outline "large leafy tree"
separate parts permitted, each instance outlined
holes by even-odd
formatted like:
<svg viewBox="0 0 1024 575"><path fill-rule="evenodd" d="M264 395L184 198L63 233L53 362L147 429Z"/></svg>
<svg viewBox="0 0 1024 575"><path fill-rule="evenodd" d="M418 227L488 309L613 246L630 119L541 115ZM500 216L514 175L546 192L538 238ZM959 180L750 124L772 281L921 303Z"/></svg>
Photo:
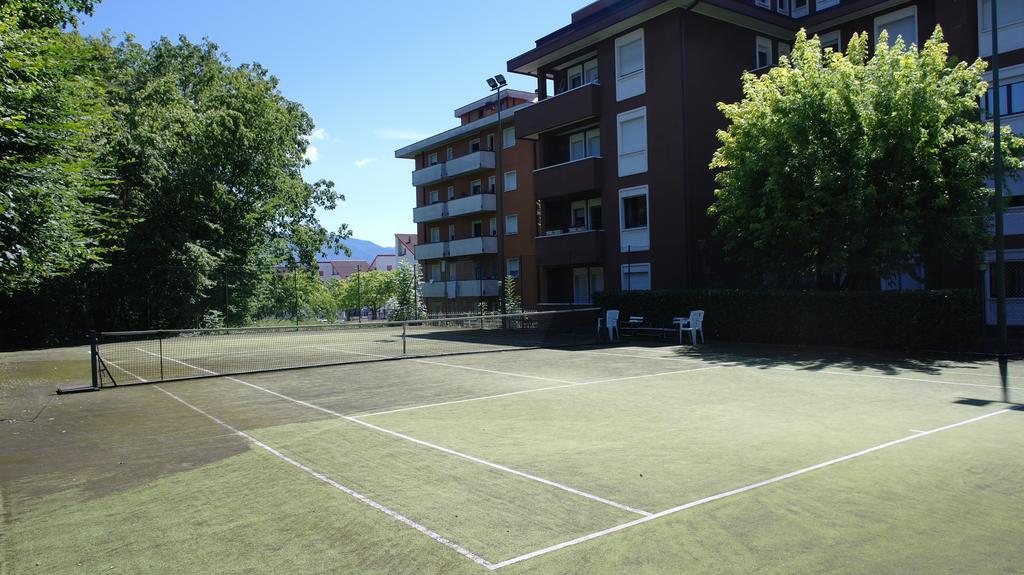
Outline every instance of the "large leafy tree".
<svg viewBox="0 0 1024 575"><path fill-rule="evenodd" d="M978 103L987 86L982 80L985 62L951 64L941 30L937 28L921 50L906 47L900 39L891 48L883 32L870 59L867 34L853 35L846 54L822 51L818 40L800 31L791 55L764 75L744 74L742 101L718 105L731 124L719 134L721 145L712 162L719 188L710 213L715 216L729 256L745 264L762 281L777 285L803 284L812 279L819 288L843 289L877 286L878 277L912 269L914 258L933 261L940 256L957 257L979 248L986 239L990 190L985 187L994 161L990 127L982 121ZM1003 137L1008 173L1020 168L1024 142L1006 130Z"/></svg>
<svg viewBox="0 0 1024 575"><path fill-rule="evenodd" d="M68 275L88 265L102 266L112 245L111 238L119 228L108 190L110 172L101 161L102 143L111 123L102 85L96 78L97 51L74 32L64 32L60 27L74 22L76 10L90 10L92 3L83 1L57 2L6 0L0 3L0 192L0 296L37 289L45 282Z"/></svg>

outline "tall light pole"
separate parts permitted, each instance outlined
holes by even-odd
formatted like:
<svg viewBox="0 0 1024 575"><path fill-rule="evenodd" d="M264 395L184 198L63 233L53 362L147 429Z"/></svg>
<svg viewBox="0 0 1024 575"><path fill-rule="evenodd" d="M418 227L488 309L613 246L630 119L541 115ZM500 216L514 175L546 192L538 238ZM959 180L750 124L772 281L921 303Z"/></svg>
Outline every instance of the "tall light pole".
<svg viewBox="0 0 1024 575"><path fill-rule="evenodd" d="M1009 402L1007 363L1008 351L1005 282L1004 216L1003 173L1001 142L1001 132L998 33L997 0L991 0L992 60L992 84L993 96L992 100L994 157L995 221L995 249L996 253L995 282L997 301L997 331L999 372L1001 378L1003 402Z"/></svg>
<svg viewBox="0 0 1024 575"><path fill-rule="evenodd" d="M497 218L497 249L499 280L499 313L506 314L505 287L505 269L504 240L505 228L503 202L504 178L502 158L503 140L503 130L501 124L501 90L508 83L502 74L498 74L486 80L491 90L497 93L496 103L497 107L497 125L495 141L497 150L495 187Z"/></svg>

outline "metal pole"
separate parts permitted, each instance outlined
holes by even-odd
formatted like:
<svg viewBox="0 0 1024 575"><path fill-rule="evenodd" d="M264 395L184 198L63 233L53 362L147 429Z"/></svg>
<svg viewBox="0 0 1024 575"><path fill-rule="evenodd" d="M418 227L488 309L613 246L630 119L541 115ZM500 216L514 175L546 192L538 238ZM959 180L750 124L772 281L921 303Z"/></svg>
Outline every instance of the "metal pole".
<svg viewBox="0 0 1024 575"><path fill-rule="evenodd" d="M88 338L90 343L91 377L92 387L98 389L100 386L98 374L98 344L96 330L88 331Z"/></svg>
<svg viewBox="0 0 1024 575"><path fill-rule="evenodd" d="M404 322L402 325L402 355L406 355L407 351L406 342L406 325Z"/></svg>
<svg viewBox="0 0 1024 575"><path fill-rule="evenodd" d="M361 295L361 278L360 267L361 266L357 265L356 277L357 289L357 301L358 323L361 323L362 314Z"/></svg>
<svg viewBox="0 0 1024 575"><path fill-rule="evenodd" d="M503 155L503 133L501 123L501 85L497 89L497 123L496 136L497 152L496 203L498 224L497 226L498 236L497 240L499 283L499 292L498 296L499 308L499 313L506 314L505 287L505 259L504 238L505 230L503 194L504 190Z"/></svg>
<svg viewBox="0 0 1024 575"><path fill-rule="evenodd" d="M160 369L160 380L164 382L164 355L162 349L163 338L163 334L164 333L160 332L158 338L159 347Z"/></svg>
<svg viewBox="0 0 1024 575"><path fill-rule="evenodd" d="M993 95L992 104L993 122L995 205L995 247L996 255L995 278L997 298L997 325L998 359L1003 401L1009 402L1007 363L1008 350L1005 283L1004 206L1002 154L1001 147L1001 134L999 64L997 0L991 0L992 26L992 83Z"/></svg>
<svg viewBox="0 0 1024 575"><path fill-rule="evenodd" d="M293 298L294 318L296 327L300 326L299 325L299 310L298 279L298 270L297 265L293 270Z"/></svg>

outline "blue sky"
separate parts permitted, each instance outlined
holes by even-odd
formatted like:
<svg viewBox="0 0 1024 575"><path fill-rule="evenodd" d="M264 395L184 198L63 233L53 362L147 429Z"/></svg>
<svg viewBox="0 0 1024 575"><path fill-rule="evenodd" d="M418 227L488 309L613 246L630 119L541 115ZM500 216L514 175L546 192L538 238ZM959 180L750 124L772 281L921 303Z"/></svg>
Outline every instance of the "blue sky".
<svg viewBox="0 0 1024 575"><path fill-rule="evenodd" d="M117 36L129 31L145 45L163 36L175 38L182 34L196 41L209 36L236 64L257 61L279 78L282 94L304 106L318 126L315 160L304 172L307 180L332 179L348 199L336 211L320 215L329 230L346 221L357 237L390 247L395 232L415 232L411 213L416 199L410 181L412 161L395 159L393 150L458 124L453 109L489 94L484 79L504 72L512 88L534 91L536 84L531 78L506 73L507 60L533 47L536 39L569 23L570 13L590 0L531 0L515 3L484 2L464 0L422 1L268 0L103 0L81 26L82 33L96 35L107 28Z"/></svg>

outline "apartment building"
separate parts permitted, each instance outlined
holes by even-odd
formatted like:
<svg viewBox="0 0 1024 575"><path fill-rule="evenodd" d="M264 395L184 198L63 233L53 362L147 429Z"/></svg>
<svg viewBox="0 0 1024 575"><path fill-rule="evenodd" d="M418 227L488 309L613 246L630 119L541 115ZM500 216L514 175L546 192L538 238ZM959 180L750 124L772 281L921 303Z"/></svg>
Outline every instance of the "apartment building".
<svg viewBox="0 0 1024 575"><path fill-rule="evenodd" d="M533 93L504 89L454 110L461 125L395 151L396 157L415 160L412 183L416 190L416 206L412 218L417 225L416 260L423 268L422 294L429 313L460 313L478 310L483 303L493 310L497 308L503 273L516 277L521 299L525 307L534 308L537 300L533 237L537 234L533 190L534 146L532 142L516 140L513 122L515 112L530 105L535 97ZM505 216L499 220L499 194ZM498 174L499 154L502 171ZM505 253L498 253L502 243Z"/></svg>
<svg viewBox="0 0 1024 575"><path fill-rule="evenodd" d="M923 42L940 23L954 56L967 60L991 55L990 0L599 0L571 14L571 24L537 40L534 48L508 61L508 71L536 77L538 102L515 110L515 137L538 146L533 190L540 207L536 246L540 303L585 303L600 289L642 289L728 285L731 279L706 210L712 202L715 183L708 165L718 144L714 133L726 124L715 103L741 99L741 72L768 69L789 49L798 28L821 36L824 45L842 49L853 32L866 31L876 37L883 29L912 43ZM1006 115L1024 112L1024 2L1005 0L999 4L1000 55ZM1013 247L1010 277L1019 276L1024 297L1024 200L1007 215L1008 247ZM974 262L958 262L942 272L949 285L977 280ZM1019 130L1024 114L1008 118ZM1023 186L1015 186L1014 198L1024 195ZM1024 298L1019 319L1024 323Z"/></svg>

